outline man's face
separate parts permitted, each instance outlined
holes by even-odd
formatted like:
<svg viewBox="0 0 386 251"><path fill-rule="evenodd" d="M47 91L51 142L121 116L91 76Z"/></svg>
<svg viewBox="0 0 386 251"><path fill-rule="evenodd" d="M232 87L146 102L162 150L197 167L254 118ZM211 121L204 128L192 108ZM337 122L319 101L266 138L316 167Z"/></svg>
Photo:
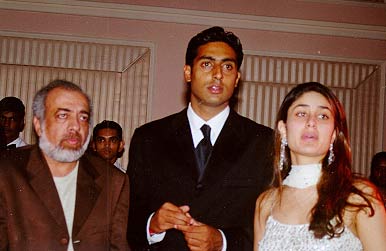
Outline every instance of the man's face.
<svg viewBox="0 0 386 251"><path fill-rule="evenodd" d="M117 131L117 130L109 128L103 128L105 129L100 129L95 137L95 141L93 143L94 150L98 153L99 156L113 164L114 164L117 158L118 158L118 154L123 150L124 145L123 141L119 138Z"/></svg>
<svg viewBox="0 0 386 251"><path fill-rule="evenodd" d="M61 158L57 159L55 154L51 155L47 152L50 150L58 152L62 151L79 152L83 155L83 149L87 148L86 144L89 138L89 130L90 108L86 97L81 92L66 90L62 88L57 88L50 91L46 99L45 107L46 109L44 123L41 123L35 116L34 121L35 129L41 141L42 139L45 144L51 146L45 146L49 149L43 149L44 152L50 157L58 161L69 162L75 161L71 159L67 160Z"/></svg>
<svg viewBox="0 0 386 251"><path fill-rule="evenodd" d="M19 133L24 129L24 117L23 117L16 113L11 111L4 111L0 113L0 125L4 130L4 132L7 144L11 142L19 137Z"/></svg>
<svg viewBox="0 0 386 251"><path fill-rule="evenodd" d="M377 162L373 168L372 166L373 170L374 176L376 184L383 187L386 187L386 160L382 159L383 160L379 160L378 163Z"/></svg>
<svg viewBox="0 0 386 251"><path fill-rule="evenodd" d="M233 94L234 90L238 83L240 76L237 67L236 53L229 45L223 42L211 42L199 47L197 55L193 62L193 67L185 65L184 70L185 81L191 83L191 104L196 113L200 115L206 111L213 114L220 112L229 104L229 101Z"/></svg>

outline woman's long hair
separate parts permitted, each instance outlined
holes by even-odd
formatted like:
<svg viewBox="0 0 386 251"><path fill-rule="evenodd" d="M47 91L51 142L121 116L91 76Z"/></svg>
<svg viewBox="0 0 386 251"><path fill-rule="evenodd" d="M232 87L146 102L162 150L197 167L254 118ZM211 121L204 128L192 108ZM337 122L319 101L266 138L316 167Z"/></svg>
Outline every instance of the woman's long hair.
<svg viewBox="0 0 386 251"><path fill-rule="evenodd" d="M336 137L333 143L333 152L335 156L334 161L328 165L328 160L329 150L326 154L322 162L322 175L317 185L318 200L311 212L311 220L309 230L313 231L316 238L321 238L327 235L331 237L339 236L343 232L344 228L343 215L345 208L349 207L358 210L365 208L370 208L370 215L375 214L367 195L353 185L354 179L351 169L352 164L351 157L351 149L349 144L349 140L346 117L343 107L337 98L329 88L317 82L309 82L298 85L289 92L285 98L279 110L276 121L275 140L275 177L274 186L278 186L281 193L282 189L282 181L289 173L291 169L290 149L286 146L284 165L282 171L279 170L280 149L281 137L277 127L279 121L286 123L289 109L292 104L305 93L312 92L316 92L324 96L331 105L334 118L334 129L336 133ZM357 194L363 198L366 203L358 204L353 204L348 201L350 194Z"/></svg>

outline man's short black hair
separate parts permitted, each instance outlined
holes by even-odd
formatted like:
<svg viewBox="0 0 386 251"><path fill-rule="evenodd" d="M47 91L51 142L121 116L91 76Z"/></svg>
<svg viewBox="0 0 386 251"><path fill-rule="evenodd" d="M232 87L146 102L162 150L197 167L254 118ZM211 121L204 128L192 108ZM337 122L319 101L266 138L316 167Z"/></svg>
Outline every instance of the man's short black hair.
<svg viewBox="0 0 386 251"><path fill-rule="evenodd" d="M185 62L186 65L193 66L193 62L198 53L198 48L201 46L211 42L224 42L230 46L236 53L236 57L238 70L240 69L243 59L243 54L242 45L239 39L236 35L231 32L225 31L222 27L214 26L199 33L192 38L189 42L186 53Z"/></svg>
<svg viewBox="0 0 386 251"><path fill-rule="evenodd" d="M22 101L18 98L11 96L3 98L0 102L0 112L13 112L20 116L22 118L24 118L25 114L25 107Z"/></svg>
<svg viewBox="0 0 386 251"><path fill-rule="evenodd" d="M103 120L103 121L96 125L93 130L93 138L94 142L96 139L97 133L98 135L99 130L106 129L112 129L116 130L118 135L117 135L120 140L122 140L122 129L120 125L117 122L108 120Z"/></svg>

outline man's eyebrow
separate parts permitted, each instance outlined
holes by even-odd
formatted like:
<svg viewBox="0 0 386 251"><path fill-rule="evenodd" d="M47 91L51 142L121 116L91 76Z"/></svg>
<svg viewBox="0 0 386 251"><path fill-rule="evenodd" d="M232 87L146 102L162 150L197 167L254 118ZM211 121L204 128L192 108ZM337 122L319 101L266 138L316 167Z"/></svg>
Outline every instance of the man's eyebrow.
<svg viewBox="0 0 386 251"><path fill-rule="evenodd" d="M90 112L83 110L81 111L80 112L80 113L84 114L88 114L86 115L90 116Z"/></svg>
<svg viewBox="0 0 386 251"><path fill-rule="evenodd" d="M211 56L206 56L204 55L198 58L200 60L205 59L213 61L229 62L230 61L236 63L236 59L232 58L223 58L220 60L217 59Z"/></svg>
<svg viewBox="0 0 386 251"><path fill-rule="evenodd" d="M73 110L66 108L58 108L56 112L62 111L67 112L72 112ZM81 110L80 113L85 114L87 114L89 117L90 114L91 113L85 110Z"/></svg>
<svg viewBox="0 0 386 251"><path fill-rule="evenodd" d="M71 112L71 110L67 108L58 108L56 112L64 111L65 112Z"/></svg>

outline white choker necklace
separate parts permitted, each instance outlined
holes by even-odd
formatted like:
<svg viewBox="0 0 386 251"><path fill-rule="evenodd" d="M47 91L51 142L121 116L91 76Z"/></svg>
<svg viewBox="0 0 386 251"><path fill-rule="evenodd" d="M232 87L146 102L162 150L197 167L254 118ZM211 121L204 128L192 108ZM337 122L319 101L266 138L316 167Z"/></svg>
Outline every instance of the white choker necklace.
<svg viewBox="0 0 386 251"><path fill-rule="evenodd" d="M303 189L317 184L321 175L321 169L322 165L320 164L309 164L307 165L292 165L291 171L290 172L287 177L283 180L283 185L286 185L291 187Z"/></svg>

